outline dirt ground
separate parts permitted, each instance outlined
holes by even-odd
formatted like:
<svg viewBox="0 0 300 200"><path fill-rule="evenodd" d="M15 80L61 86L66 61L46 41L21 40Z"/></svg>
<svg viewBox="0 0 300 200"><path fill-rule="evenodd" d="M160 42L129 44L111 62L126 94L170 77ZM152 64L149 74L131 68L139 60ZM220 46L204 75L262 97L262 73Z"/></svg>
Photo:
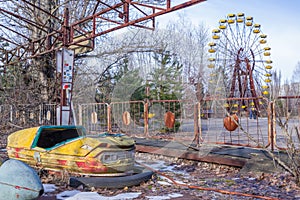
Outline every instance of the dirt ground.
<svg viewBox="0 0 300 200"><path fill-rule="evenodd" d="M286 200L293 199L295 200L300 199L300 189L295 183L295 179L288 173L276 173L272 174L260 173L250 174L240 173L240 169L232 167L220 165L192 161L173 158L168 157L142 153L137 153L136 157L138 161L149 166L162 165L159 170L159 174L155 174L152 179L138 186L120 189L85 188L81 187L76 189L82 191L90 191L97 192L103 196L110 197L123 193L134 192L138 192L142 194L137 199L153 200L158 199L194 200L199 199L238 199L282 199ZM39 199L42 200L51 200L56 199L55 195L63 191L74 190L75 188L70 188L67 183L61 180L43 177L43 183L54 183L58 188L55 192L47 194Z"/></svg>

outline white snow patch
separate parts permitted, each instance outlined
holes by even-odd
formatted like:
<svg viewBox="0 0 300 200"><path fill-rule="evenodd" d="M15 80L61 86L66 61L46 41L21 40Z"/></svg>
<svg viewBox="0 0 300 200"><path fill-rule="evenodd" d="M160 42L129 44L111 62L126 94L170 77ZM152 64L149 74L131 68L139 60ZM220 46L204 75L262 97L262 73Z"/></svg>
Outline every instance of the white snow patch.
<svg viewBox="0 0 300 200"><path fill-rule="evenodd" d="M169 196L172 198L182 197L184 195L177 193L173 193L168 195Z"/></svg>
<svg viewBox="0 0 300 200"><path fill-rule="evenodd" d="M176 183L181 184L185 184L190 185L181 181L175 180Z"/></svg>
<svg viewBox="0 0 300 200"><path fill-rule="evenodd" d="M170 183L172 183L172 181L168 178L164 176L159 175L158 177L162 180L164 180Z"/></svg>
<svg viewBox="0 0 300 200"><path fill-rule="evenodd" d="M73 190L69 191L64 191L56 195L56 198L59 200L64 200L75 195L79 193L82 193L78 190Z"/></svg>
<svg viewBox="0 0 300 200"><path fill-rule="evenodd" d="M147 162L146 162L143 160L137 160L137 162L146 164L148 166L156 170L160 170L168 168L170 166L165 165L165 162L163 161Z"/></svg>
<svg viewBox="0 0 300 200"><path fill-rule="evenodd" d="M160 181L163 182L170 183L171 184L175 184L168 178L163 176L159 176L159 178L162 180L166 180L164 181ZM179 184L182 184L189 185L189 184L179 180L174 179L175 182ZM167 185L166 183L165 185Z"/></svg>
<svg viewBox="0 0 300 200"><path fill-rule="evenodd" d="M163 200L170 199L170 197L166 196L146 196L146 198L148 198L150 200Z"/></svg>
<svg viewBox="0 0 300 200"><path fill-rule="evenodd" d="M161 185L173 185L171 183L164 181L159 181L157 182Z"/></svg>
<svg viewBox="0 0 300 200"><path fill-rule="evenodd" d="M57 199L62 200L130 200L136 198L137 198L142 194L138 192L136 193L122 193L115 196L113 196L109 197L100 195L96 192L81 192L77 190L72 190L74 191L66 191L61 193L57 195Z"/></svg>
<svg viewBox="0 0 300 200"><path fill-rule="evenodd" d="M173 170L175 166L166 166L160 170L165 171L176 171L174 170Z"/></svg>
<svg viewBox="0 0 300 200"><path fill-rule="evenodd" d="M49 193L53 192L58 188L53 184L43 184L44 193Z"/></svg>
<svg viewBox="0 0 300 200"><path fill-rule="evenodd" d="M178 193L172 193L167 195L161 196L146 196L146 198L148 198L150 200L164 200L180 197L184 196L183 195Z"/></svg>
<svg viewBox="0 0 300 200"><path fill-rule="evenodd" d="M179 170L173 169L176 167L180 165L174 165L170 166L165 164L166 162L162 160L155 161L149 162L141 160L136 160L140 163L143 163L152 168L158 171L165 172L171 172L173 173L182 175L187 178L190 178L190 174L183 170Z"/></svg>

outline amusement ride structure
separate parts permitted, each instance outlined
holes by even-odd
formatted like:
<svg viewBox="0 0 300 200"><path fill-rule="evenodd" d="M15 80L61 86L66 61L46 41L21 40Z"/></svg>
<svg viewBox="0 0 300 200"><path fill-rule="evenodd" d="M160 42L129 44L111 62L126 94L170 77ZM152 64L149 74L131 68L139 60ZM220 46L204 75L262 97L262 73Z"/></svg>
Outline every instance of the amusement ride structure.
<svg viewBox="0 0 300 200"><path fill-rule="evenodd" d="M84 8L91 10L90 14L79 17L77 17L78 13L73 13L76 17L70 15L70 7L74 12L74 5L69 3L58 5L51 5L58 1L33 1L25 0L17 1L11 0L4 6L0 8L0 20L10 19L11 24L1 23L0 41L6 42L10 44L10 49L5 48L1 50L5 56L0 61L0 67L26 60L47 56L56 61L56 72L61 80L60 111L58 115L60 119L60 124L70 123L72 91L73 88L74 58L79 54L85 53L93 50L95 45L95 38L118 30L129 26L153 30L155 29L155 17L162 15L188 7L205 1L207 0L187 0L177 5L173 5L171 0L136 1L132 0L103 1L99 0L89 1L89 6ZM17 5L23 5L38 20L31 19L19 13L18 7L15 7L15 13L7 7ZM78 7L85 2L74 1ZM63 122L63 115L67 116L67 122ZM30 35L35 29L38 34ZM43 22L41 16L46 16ZM18 39L12 39L12 34ZM24 25L21 29L19 25Z"/></svg>
<svg viewBox="0 0 300 200"><path fill-rule="evenodd" d="M267 44L267 35L263 34L260 24L254 23L253 17L246 17L244 13L239 13L237 14L228 14L226 18L219 21L219 27L211 32L213 41L209 43L209 48L208 52L210 53L208 68L211 68L210 81L211 93L216 96L220 96L224 98L239 98L243 100L234 106L243 109L252 106L258 111L260 110L261 104L257 97L268 97L270 94L269 90L271 81L272 71L271 73L272 65L271 55L270 51L271 49ZM227 110L230 111L232 106L226 103ZM250 106L244 99L250 99Z"/></svg>

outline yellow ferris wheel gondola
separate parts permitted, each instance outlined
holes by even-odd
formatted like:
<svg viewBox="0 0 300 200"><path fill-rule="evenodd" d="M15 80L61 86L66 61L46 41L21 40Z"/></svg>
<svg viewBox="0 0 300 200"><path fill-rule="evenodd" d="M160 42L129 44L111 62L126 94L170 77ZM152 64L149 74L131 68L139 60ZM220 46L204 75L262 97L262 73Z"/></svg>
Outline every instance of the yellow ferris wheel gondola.
<svg viewBox="0 0 300 200"><path fill-rule="evenodd" d="M246 17L246 26L251 27L253 24L253 17Z"/></svg>
<svg viewBox="0 0 300 200"><path fill-rule="evenodd" d="M272 69L272 66L271 65L267 65L264 67L268 70Z"/></svg>

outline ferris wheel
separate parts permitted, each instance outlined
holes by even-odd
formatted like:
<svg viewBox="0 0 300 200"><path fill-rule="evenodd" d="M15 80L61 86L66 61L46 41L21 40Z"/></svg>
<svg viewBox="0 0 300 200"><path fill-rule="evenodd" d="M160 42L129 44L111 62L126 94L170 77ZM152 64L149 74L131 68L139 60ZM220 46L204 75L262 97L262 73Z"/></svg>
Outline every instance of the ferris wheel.
<svg viewBox="0 0 300 200"><path fill-rule="evenodd" d="M226 98L250 98L254 99L252 103L259 111L259 101L254 98L262 96L268 97L272 74L272 64L270 48L267 44L267 35L263 34L261 30L261 25L253 22L253 17L245 17L244 13L240 13L236 14L228 14L225 19L221 19L219 22L219 28L212 30L212 42L209 43L209 48L208 52L210 53L209 62L208 66L211 70L209 82L215 95L221 92L225 95Z"/></svg>

